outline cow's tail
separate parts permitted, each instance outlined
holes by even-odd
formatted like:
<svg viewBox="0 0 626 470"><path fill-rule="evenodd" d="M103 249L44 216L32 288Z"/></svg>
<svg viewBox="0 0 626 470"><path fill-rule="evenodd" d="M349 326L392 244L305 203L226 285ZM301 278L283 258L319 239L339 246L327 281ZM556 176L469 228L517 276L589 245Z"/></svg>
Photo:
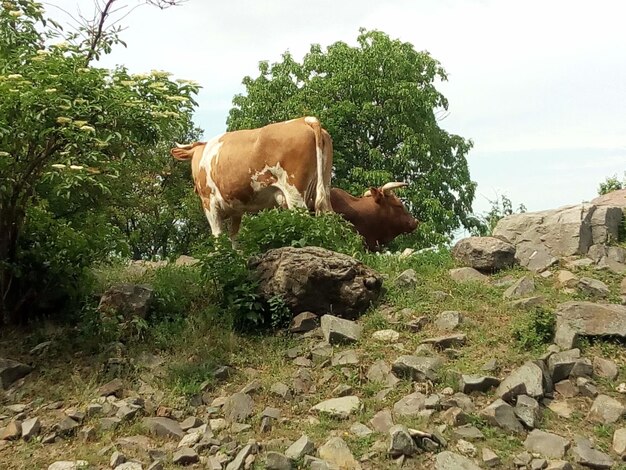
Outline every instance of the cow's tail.
<svg viewBox="0 0 626 470"><path fill-rule="evenodd" d="M171 149L170 153L175 159L183 161L188 160L192 158L195 152L195 148L200 145L204 145L206 142L194 142L189 144L182 144L176 143L176 147Z"/></svg>
<svg viewBox="0 0 626 470"><path fill-rule="evenodd" d="M316 163L317 167L316 190L316 195L314 204L316 215L325 212L333 211L330 199L330 181L332 165L332 142L328 133L322 130L319 120L314 117L305 117L305 123L311 127L314 132L316 147Z"/></svg>

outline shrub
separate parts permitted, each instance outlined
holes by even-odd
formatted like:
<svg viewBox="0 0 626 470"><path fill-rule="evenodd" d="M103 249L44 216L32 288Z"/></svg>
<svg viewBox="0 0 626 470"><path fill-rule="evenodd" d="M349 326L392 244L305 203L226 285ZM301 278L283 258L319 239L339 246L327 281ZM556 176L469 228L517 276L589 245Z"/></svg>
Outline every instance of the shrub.
<svg viewBox="0 0 626 470"><path fill-rule="evenodd" d="M513 336L517 343L520 349L529 350L538 348L551 341L554 335L555 325L555 317L553 312L541 307L536 307L526 315L521 317L513 326Z"/></svg>

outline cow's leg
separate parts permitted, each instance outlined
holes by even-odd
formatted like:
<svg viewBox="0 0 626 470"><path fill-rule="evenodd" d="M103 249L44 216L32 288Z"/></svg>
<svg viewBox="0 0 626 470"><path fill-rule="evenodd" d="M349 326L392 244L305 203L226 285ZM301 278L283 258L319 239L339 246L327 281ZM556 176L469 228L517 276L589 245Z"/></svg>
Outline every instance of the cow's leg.
<svg viewBox="0 0 626 470"><path fill-rule="evenodd" d="M202 201L205 214L211 228L212 236L217 237L223 233L224 229L224 223L223 218L215 204L213 198L202 198Z"/></svg>
<svg viewBox="0 0 626 470"><path fill-rule="evenodd" d="M231 216L230 221L231 222L230 226L229 235L234 248L238 247L237 246L236 240L236 236L238 233L240 228L242 216L238 215L234 215L236 216Z"/></svg>

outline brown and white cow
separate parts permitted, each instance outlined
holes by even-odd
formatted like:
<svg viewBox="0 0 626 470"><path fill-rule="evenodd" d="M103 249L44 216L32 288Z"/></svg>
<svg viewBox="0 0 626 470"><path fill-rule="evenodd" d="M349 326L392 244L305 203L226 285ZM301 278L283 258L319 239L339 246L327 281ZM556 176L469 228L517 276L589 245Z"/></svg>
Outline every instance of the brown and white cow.
<svg viewBox="0 0 626 470"><path fill-rule="evenodd" d="M409 212L397 196L393 193L393 189L406 186L406 183L392 182L386 184L379 188L371 188L364 193L363 197L355 197L338 188L331 188L331 202L334 211L340 214L355 226L356 231L363 237L368 248L372 251L377 251L384 245L390 242L400 234L413 232L418 227L418 222Z"/></svg>
<svg viewBox="0 0 626 470"><path fill-rule="evenodd" d="M330 199L330 183L333 151L331 138L315 117L304 117L297 119L272 124L256 129L232 131L220 135L207 142L196 142L171 149L171 155L178 160L191 160L193 178L196 192L201 199L204 210L214 236L222 234L226 218L231 220L230 234L231 238L238 233L242 215L278 206L290 209L300 207L315 210L316 214L332 210Z"/></svg>

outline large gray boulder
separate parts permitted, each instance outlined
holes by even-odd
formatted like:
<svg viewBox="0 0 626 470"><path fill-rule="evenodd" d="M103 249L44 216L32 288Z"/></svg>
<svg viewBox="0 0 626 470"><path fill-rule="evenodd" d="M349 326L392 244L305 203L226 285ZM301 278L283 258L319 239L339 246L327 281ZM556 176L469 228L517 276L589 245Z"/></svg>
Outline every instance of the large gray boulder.
<svg viewBox="0 0 626 470"><path fill-rule="evenodd" d="M557 258L586 254L593 244L606 244L616 240L623 215L623 208L615 200L608 198L600 202L572 205L544 211L515 214L502 218L494 228L493 236L506 240L516 247L516 258L521 265L535 271L542 271L556 262Z"/></svg>
<svg viewBox="0 0 626 470"><path fill-rule="evenodd" d="M294 314L308 311L320 315L331 314L354 319L363 313L380 294L382 286L382 276L352 257L317 247L306 247L300 248L284 247L270 250L264 254L250 259L248 265L259 282L259 292L266 299L279 295Z"/></svg>
<svg viewBox="0 0 626 470"><path fill-rule="evenodd" d="M113 286L106 291L102 296L97 310L104 316L117 315L121 315L128 320L136 317L145 318L153 298L154 291L149 285L131 284L126 283Z"/></svg>
<svg viewBox="0 0 626 470"><path fill-rule="evenodd" d="M596 337L611 336L626 337L626 306L611 304L604 304L582 301L570 301L558 305L556 311L556 320L555 343L563 349L572 349L580 336L591 336Z"/></svg>
<svg viewBox="0 0 626 470"><path fill-rule="evenodd" d="M494 237L468 237L457 242L452 251L453 257L462 264L476 269L480 271L492 272L512 266L515 262L515 247L511 244Z"/></svg>
<svg viewBox="0 0 626 470"><path fill-rule="evenodd" d="M0 389L8 389L13 383L29 374L33 369L29 366L13 360L0 358Z"/></svg>

